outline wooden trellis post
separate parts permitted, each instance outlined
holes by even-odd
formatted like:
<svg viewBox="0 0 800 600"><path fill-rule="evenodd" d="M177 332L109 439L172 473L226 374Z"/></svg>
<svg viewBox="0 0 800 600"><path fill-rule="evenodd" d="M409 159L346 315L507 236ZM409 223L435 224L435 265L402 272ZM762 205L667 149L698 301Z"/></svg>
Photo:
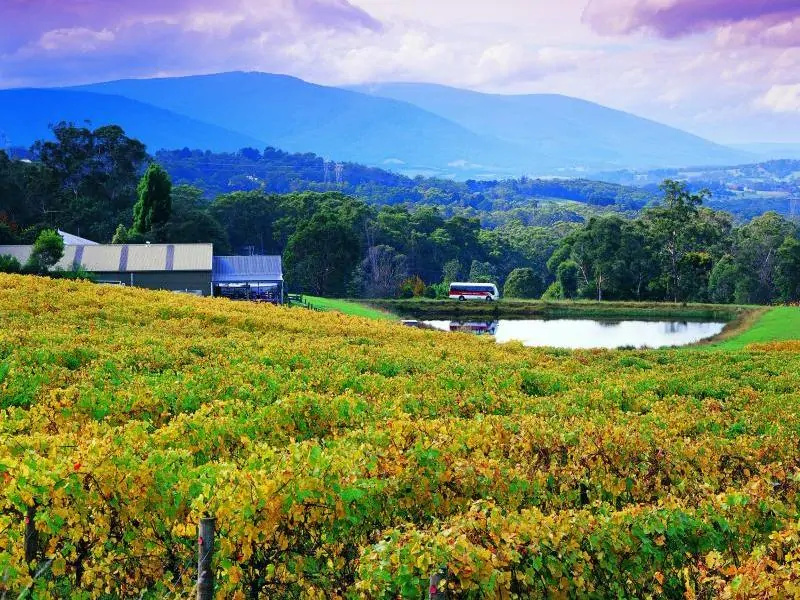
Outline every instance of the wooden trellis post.
<svg viewBox="0 0 800 600"><path fill-rule="evenodd" d="M200 522L198 530L198 563L197 586L197 600L213 600L214 590L214 576L212 564L213 558L215 518L203 518Z"/></svg>
<svg viewBox="0 0 800 600"><path fill-rule="evenodd" d="M441 585L441 582L446 580L447 574L447 570L445 566L430 576L429 585L429 600L447 600L446 586Z"/></svg>
<svg viewBox="0 0 800 600"><path fill-rule="evenodd" d="M25 520L25 536L24 540L25 560L29 565L35 560L38 552L38 536L35 525L36 505L34 504L27 508Z"/></svg>

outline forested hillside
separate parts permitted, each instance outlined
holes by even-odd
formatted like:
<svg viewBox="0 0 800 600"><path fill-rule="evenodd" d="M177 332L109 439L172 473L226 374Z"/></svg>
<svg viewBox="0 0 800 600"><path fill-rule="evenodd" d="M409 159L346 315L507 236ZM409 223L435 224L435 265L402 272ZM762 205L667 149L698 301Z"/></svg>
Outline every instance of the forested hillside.
<svg viewBox="0 0 800 600"><path fill-rule="evenodd" d="M770 210L789 216L797 216L800 209L800 159L781 159L726 167L704 166L675 169L661 169L646 171L623 171L602 173L592 176L600 180L623 185L634 185L647 192L655 192L664 178L685 181L692 190L709 189L712 193L708 205L731 213L743 220L748 220Z"/></svg>
<svg viewBox="0 0 800 600"><path fill-rule="evenodd" d="M506 211L522 207L534 208L539 200L569 200L596 206L613 206L619 210L638 210L657 198L657 194L615 184L577 179L537 179L527 178L462 182L446 179L417 176L412 178L385 170L365 166L357 163L328 161L313 154L293 154L267 147L263 152L253 148L247 148L235 153L212 153L189 149L158 152L155 157L168 171L176 183L192 185L201 189L210 197L233 191L261 190L278 193L301 191L337 191L356 196L376 205L417 204L433 205L455 210L460 208L483 212Z"/></svg>
<svg viewBox="0 0 800 600"><path fill-rule="evenodd" d="M25 161L13 160L0 151L0 243L31 242L42 228L56 227L102 242L213 242L217 252L283 254L290 289L328 296L389 297L399 295L443 295L448 282L461 279L496 282L502 287L508 279L527 281L524 291L511 285L508 292L528 297L621 299L763 303L800 300L800 244L797 225L772 211L740 224L730 214L708 208L709 195L668 179L654 196L616 185L593 182L525 179L496 182L458 182L405 177L356 165L327 165L315 155L291 155L275 150L247 150L228 155L186 151L162 153L155 158L167 169L149 169L164 180L171 173L174 186L163 202L159 220L146 228L134 222L134 206L143 194L139 180L151 159L142 144L114 126L92 130L62 125L55 127L55 141L36 143ZM587 207L595 213L580 214Z"/></svg>

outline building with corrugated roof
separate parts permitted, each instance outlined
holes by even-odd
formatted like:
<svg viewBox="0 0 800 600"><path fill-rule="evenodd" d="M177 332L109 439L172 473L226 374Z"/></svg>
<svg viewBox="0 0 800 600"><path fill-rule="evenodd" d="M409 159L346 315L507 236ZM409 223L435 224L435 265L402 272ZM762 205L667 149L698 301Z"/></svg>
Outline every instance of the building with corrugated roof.
<svg viewBox="0 0 800 600"><path fill-rule="evenodd" d="M280 256L255 256L214 256L213 261L213 272L212 276L214 295L234 299L243 299L283 303L284 298L284 282L282 268L282 261Z"/></svg>
<svg viewBox="0 0 800 600"><path fill-rule="evenodd" d="M139 244L107 245L91 243L84 245L65 245L63 257L54 268L65 270L83 269L95 275L98 282L190 293L207 296L212 294L212 268L213 244ZM24 266L31 254L33 246L0 246L0 255L12 255Z"/></svg>
<svg viewBox="0 0 800 600"><path fill-rule="evenodd" d="M231 298L282 303L284 299L284 282L281 256L213 256L213 244L102 244L58 230L64 241L64 256L54 268L66 271L81 269L93 274L99 283L112 284L226 297ZM28 262L33 249L31 245L0 246L0 255L11 255L24 265Z"/></svg>

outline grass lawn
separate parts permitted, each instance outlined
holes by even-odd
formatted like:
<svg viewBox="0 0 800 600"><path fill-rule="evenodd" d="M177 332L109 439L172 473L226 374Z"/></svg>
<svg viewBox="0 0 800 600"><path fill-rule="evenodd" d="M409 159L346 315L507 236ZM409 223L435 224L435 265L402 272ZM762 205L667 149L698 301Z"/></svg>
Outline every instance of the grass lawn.
<svg viewBox="0 0 800 600"><path fill-rule="evenodd" d="M719 349L739 349L749 344L758 343L765 343L777 341L800 340L800 307L776 307L765 312L755 321L753 325L741 333L718 343L708 346Z"/></svg>
<svg viewBox="0 0 800 600"><path fill-rule="evenodd" d="M359 303L346 300L308 296L304 295L303 299L314 308L325 311L336 311L345 314L365 318L377 320L396 320L397 317L387 312L366 306Z"/></svg>

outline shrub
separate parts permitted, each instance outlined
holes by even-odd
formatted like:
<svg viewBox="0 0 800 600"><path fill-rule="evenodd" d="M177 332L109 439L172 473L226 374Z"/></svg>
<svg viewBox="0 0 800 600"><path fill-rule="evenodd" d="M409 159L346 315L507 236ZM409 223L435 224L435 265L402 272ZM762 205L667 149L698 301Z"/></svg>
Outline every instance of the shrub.
<svg viewBox="0 0 800 600"><path fill-rule="evenodd" d="M13 256L9 255L0 255L0 272L5 273L18 273L22 270L22 266L17 258Z"/></svg>
<svg viewBox="0 0 800 600"><path fill-rule="evenodd" d="M414 297L420 297L424 295L426 287L425 284L419 276L415 276L402 281L400 288L400 297L406 299Z"/></svg>
<svg viewBox="0 0 800 600"><path fill-rule="evenodd" d="M560 300L564 299L564 294L560 282L556 281L551 284L543 294L541 298L543 300L549 301Z"/></svg>

